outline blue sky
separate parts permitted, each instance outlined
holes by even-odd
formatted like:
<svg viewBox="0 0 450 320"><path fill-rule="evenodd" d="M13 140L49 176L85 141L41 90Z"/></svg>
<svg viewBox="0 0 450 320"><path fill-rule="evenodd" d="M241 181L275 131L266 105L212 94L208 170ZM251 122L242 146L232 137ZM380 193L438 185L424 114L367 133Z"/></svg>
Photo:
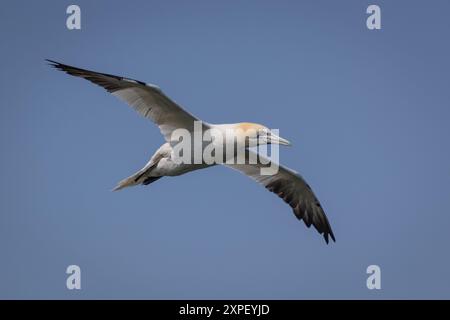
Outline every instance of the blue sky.
<svg viewBox="0 0 450 320"><path fill-rule="evenodd" d="M0 141L2 153L0 171L0 298L175 298L295 299L314 298L450 298L450 258L448 252L450 216L449 86L449 1L353 1L76 1L82 12L82 30L70 31L65 27L67 1L10 1L3 3L0 15L2 70L0 77ZM327 246L320 235L295 219L288 205L246 177L221 166L173 178L164 178L147 187L138 187L114 193L110 191L118 181L141 168L163 141L158 129L114 97L88 82L54 71L43 62L45 58L99 71L126 76L159 85L172 98L202 119L214 123L249 121L280 129L280 135L293 142L293 148L280 148L280 162L300 172L315 190L332 224L337 241ZM377 3L382 9L382 30L370 31L365 26L367 5ZM66 290L66 266L78 264L82 271L82 290ZM382 267L382 290L366 289L366 268L373 263Z"/></svg>

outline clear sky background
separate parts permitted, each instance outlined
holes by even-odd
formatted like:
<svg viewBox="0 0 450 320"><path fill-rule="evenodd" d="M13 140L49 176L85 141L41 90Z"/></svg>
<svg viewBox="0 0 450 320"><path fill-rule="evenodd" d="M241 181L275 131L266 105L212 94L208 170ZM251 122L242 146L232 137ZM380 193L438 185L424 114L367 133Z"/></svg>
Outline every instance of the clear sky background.
<svg viewBox="0 0 450 320"><path fill-rule="evenodd" d="M0 298L253 298L257 299L344 298L450 298L450 234L450 89L449 1L316 1L75 1L82 9L82 31L68 31L65 24L68 1L3 1L0 9L1 59L0 88L0 177ZM157 84L171 97L200 118L213 123L252 121L280 129L280 135L293 142L292 148L280 148L280 162L300 172L311 185L324 206L338 241L327 246L321 236L296 220L289 206L243 175L221 166L174 178L164 178L147 187L137 187L114 193L110 191L118 181L142 167L164 140L155 126L99 87L48 68L45 58L100 71L125 76ZM374 2L382 9L382 31L371 31L366 28L366 7ZM74 264L82 267L81 291L66 290L66 266ZM382 267L382 290L366 289L366 268L373 263Z"/></svg>

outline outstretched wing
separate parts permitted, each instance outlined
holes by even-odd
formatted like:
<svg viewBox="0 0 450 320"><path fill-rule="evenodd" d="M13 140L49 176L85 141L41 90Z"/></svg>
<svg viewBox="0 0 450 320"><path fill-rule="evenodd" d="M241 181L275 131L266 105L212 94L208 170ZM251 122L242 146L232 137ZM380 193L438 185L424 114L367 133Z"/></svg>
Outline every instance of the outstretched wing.
<svg viewBox="0 0 450 320"><path fill-rule="evenodd" d="M311 188L299 174L289 168L279 165L278 172L272 175L261 175L261 169L269 166L264 164L270 161L258 154L259 158L256 164L248 164L249 160L244 164L225 164L228 166L250 177L262 185L270 191L276 194L292 207L294 214L299 220L303 220L308 229L312 224L321 235L322 233L327 244L329 241L329 235L334 242L335 240L334 234L325 213L320 203L314 194ZM252 152L255 160L257 155L252 151L248 151L249 155ZM249 159L248 154L246 159Z"/></svg>
<svg viewBox="0 0 450 320"><path fill-rule="evenodd" d="M131 79L113 75L96 72L74 67L56 62L51 60L47 60L51 66L68 74L83 78L106 89L110 93L124 101L128 104L140 114L149 119L159 126L161 132L167 142L170 142L171 135L174 129L183 128L192 132L194 127L194 121L198 121L198 119L183 109L163 93L160 88L154 85Z"/></svg>

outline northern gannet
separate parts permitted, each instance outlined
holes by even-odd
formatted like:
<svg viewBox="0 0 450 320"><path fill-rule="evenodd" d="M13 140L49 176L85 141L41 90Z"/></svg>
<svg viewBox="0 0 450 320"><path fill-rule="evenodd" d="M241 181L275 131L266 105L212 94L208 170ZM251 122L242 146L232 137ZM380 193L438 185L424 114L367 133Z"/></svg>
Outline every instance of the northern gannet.
<svg viewBox="0 0 450 320"><path fill-rule="evenodd" d="M200 120L185 110L164 94L160 88L154 85L123 77L91 71L47 60L51 66L68 74L83 78L106 89L110 93L127 103L140 114L155 123L159 128L166 141L156 152L144 167L134 174L118 183L114 190L136 185L147 185L165 176L177 176L195 170L212 166L204 163L194 164L176 163L172 158L172 150L171 137L174 131L181 128L193 133L194 123ZM328 243L330 237L335 242L335 238L328 220L320 203L309 186L300 174L286 167L279 165L278 172L273 175L262 175L260 169L264 166L259 162L255 164L221 163L243 173L262 185L270 191L276 194L291 206L296 217L304 222L309 229L312 224ZM257 142L257 144L273 144L290 145L288 141L275 135L267 127L253 123L242 123L217 125L201 122L204 128L211 128L221 131L234 129L237 135L250 129L265 134L265 140ZM253 153L244 146L247 155Z"/></svg>

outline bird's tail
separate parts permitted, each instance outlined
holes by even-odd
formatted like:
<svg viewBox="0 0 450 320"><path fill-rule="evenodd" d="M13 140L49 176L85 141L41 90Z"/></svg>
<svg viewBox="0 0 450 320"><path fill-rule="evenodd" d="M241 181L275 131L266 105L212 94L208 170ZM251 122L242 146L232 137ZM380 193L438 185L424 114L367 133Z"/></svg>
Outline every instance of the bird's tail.
<svg viewBox="0 0 450 320"><path fill-rule="evenodd" d="M117 185L112 191L116 191L120 190L124 188L133 186L138 185L142 182L140 181L139 180L139 176L141 173L139 172L135 174L134 174L131 176L124 179L120 181Z"/></svg>
<svg viewBox="0 0 450 320"><path fill-rule="evenodd" d="M147 185L161 178L161 176L155 176L157 177L150 176L150 177L145 174L147 173L148 175L148 170L140 170L134 174L120 181L117 185L112 191L117 191L127 187L135 186L140 184Z"/></svg>

